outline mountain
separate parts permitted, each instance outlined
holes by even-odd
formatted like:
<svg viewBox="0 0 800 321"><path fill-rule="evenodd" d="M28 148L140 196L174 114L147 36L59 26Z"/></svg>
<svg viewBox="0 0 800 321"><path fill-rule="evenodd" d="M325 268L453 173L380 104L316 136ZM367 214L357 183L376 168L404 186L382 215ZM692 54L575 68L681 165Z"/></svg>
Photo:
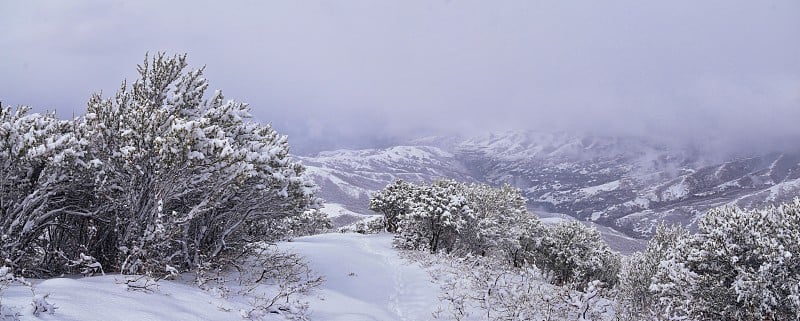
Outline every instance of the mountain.
<svg viewBox="0 0 800 321"><path fill-rule="evenodd" d="M365 213L370 193L397 179L419 182L445 178L498 185L507 183L520 188L528 199L533 212L565 214L573 218L618 230L628 236L640 238L649 236L656 224L661 221L693 227L699 217L709 208L726 205L735 205L748 208L762 206L788 200L800 194L800 153L776 152L745 156L730 156L708 155L700 148L678 147L636 137L615 137L523 131L513 131L469 138L431 137L412 141L407 145L381 149L325 151L314 157L300 157L321 188L319 195L325 200L341 204L356 212Z"/></svg>
<svg viewBox="0 0 800 321"><path fill-rule="evenodd" d="M322 152L314 157L298 157L303 163L320 188L318 195L326 201L343 205L350 210L359 213L371 213L368 208L370 194L383 188L390 183L398 179L414 182L426 182L439 178L452 178L461 181L474 182L469 170L462 165L455 155L436 147L426 146L396 146L383 149L341 150ZM339 215L333 221L339 225L350 223L357 218L351 215Z"/></svg>

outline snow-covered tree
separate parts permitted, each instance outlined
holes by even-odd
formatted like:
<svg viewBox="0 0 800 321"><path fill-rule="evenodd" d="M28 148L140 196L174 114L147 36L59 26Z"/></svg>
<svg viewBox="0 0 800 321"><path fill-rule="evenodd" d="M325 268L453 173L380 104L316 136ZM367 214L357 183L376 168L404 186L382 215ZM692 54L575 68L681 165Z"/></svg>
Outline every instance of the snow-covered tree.
<svg viewBox="0 0 800 321"><path fill-rule="evenodd" d="M540 246L535 250L534 258L536 266L550 274L557 285L574 284L577 289L583 289L589 281L598 280L604 282L608 287L616 284L620 263L619 255L611 250L601 237L596 229L588 227L576 221L560 223L547 229L541 240Z"/></svg>
<svg viewBox="0 0 800 321"><path fill-rule="evenodd" d="M465 218L465 226L460 230L459 250L482 255L497 255L509 258L511 262L518 261L523 246L524 238L539 233L540 226L538 218L527 211L526 200L518 189L508 185L497 188L480 184L472 184L463 190L468 204L473 214Z"/></svg>
<svg viewBox="0 0 800 321"><path fill-rule="evenodd" d="M681 238L665 260L661 262L652 289L659 295L664 312L671 317L704 320L800 320L800 234L800 198L791 203L759 210L745 210L734 207L727 207L710 210L700 221L697 234Z"/></svg>
<svg viewBox="0 0 800 321"><path fill-rule="evenodd" d="M519 248L508 253L512 264L517 267L521 267L527 264L534 264L536 261L536 257L538 249L541 245L542 240L546 232L546 228L536 216L528 212L527 215L520 220L516 228L520 230L519 239Z"/></svg>
<svg viewBox="0 0 800 321"><path fill-rule="evenodd" d="M662 223L657 226L656 231L644 251L638 252L623 258L619 276L619 282L617 286L618 300L622 308L616 312L620 315L628 315L631 320L655 320L660 313L658 309L659 297L649 289L660 264L675 247L679 239L687 235L687 231L679 226L668 226Z"/></svg>
<svg viewBox="0 0 800 321"><path fill-rule="evenodd" d="M291 234L310 232L326 223L316 210L315 185L304 173L304 167L290 158L287 139L268 126L252 121L247 104L225 100L220 91L206 97L207 84L202 69L187 71L186 57L160 54L138 66L140 78L129 86L124 82L113 98L104 100L98 93L90 98L86 115L70 121L59 120L52 114L30 114L28 108L0 107L0 259L24 275L41 275L74 272L85 267L84 258L92 258L91 264L107 270L121 270L126 273L166 274L165 265L185 271L210 262L224 263L230 255L246 249L246 244L258 241L273 241Z"/></svg>
<svg viewBox="0 0 800 321"><path fill-rule="evenodd" d="M273 221L299 215L315 206L314 183L303 174L304 167L290 159L286 137L280 135L269 126L252 121L246 104L228 100L218 91L205 100L208 85L202 69L187 71L186 55L170 57L159 54L151 60L146 59L138 68L140 78L129 87L124 82L113 99L104 99L98 94L91 97L80 134L91 143L86 155L98 166L95 176L97 194L106 201L97 207L100 231L96 236L96 242L109 245L96 247L93 256L127 273L158 272L167 264L185 269L191 269L206 261L216 259L227 250L241 249L248 242L280 238L271 228Z"/></svg>
<svg viewBox="0 0 800 321"><path fill-rule="evenodd" d="M399 218L404 215L409 211L409 201L415 192L416 186L403 180L397 180L380 191L376 192L371 195L369 206L370 210L383 214L385 218L384 221L386 231L391 232L396 232Z"/></svg>
<svg viewBox="0 0 800 321"><path fill-rule="evenodd" d="M526 208L526 201L519 190L508 185L497 188L486 185L476 184L467 185L450 180L440 180L428 185L415 185L399 180L387 186L384 190L373 194L370 203L371 209L384 214L387 231L398 231L398 244L407 248L423 248L434 251L440 248L440 244L445 244L444 250L455 251L461 255L470 254L500 256L519 266L530 257L525 253L538 244L541 232L541 225L537 217L529 213Z"/></svg>
<svg viewBox="0 0 800 321"><path fill-rule="evenodd" d="M95 213L85 205L93 199L75 172L90 166L81 160L83 143L74 134L74 123L57 119L53 114L31 114L28 107L13 108L0 106L0 259L24 275L38 274L51 272L55 261L63 261L59 256L67 244L52 247L52 241L71 242L75 240L69 220L74 217L90 217Z"/></svg>
<svg viewBox="0 0 800 321"><path fill-rule="evenodd" d="M318 234L323 232L332 228L332 223L329 217L323 212L317 209L310 209L297 216L291 216L277 222L283 226L285 231L279 234L295 237Z"/></svg>
<svg viewBox="0 0 800 321"><path fill-rule="evenodd" d="M409 201L409 211L399 218L397 242L401 247L428 250L432 252L436 252L443 249L448 252L452 251L459 237L459 231L464 225L467 217L472 214L463 193L465 185L449 180L441 180L428 185L424 185L417 188Z"/></svg>

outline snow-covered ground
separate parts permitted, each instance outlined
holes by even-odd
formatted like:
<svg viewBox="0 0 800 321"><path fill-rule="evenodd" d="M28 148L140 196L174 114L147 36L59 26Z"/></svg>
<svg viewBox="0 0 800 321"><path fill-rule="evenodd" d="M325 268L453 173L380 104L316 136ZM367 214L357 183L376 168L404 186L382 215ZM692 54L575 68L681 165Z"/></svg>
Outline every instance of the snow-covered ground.
<svg viewBox="0 0 800 321"><path fill-rule="evenodd" d="M438 286L432 283L428 273L418 265L409 263L401 258L391 245L391 234L365 235L350 233L332 233L299 238L279 245L282 249L294 251L306 257L315 272L325 277L325 283L313 293L303 299L310 302L311 320L349 321L372 320L428 320L438 303ZM149 293L127 290L120 276L108 276L77 278L58 278L34 282L37 295L49 294L48 301L57 307L54 314L40 314L39 318L32 314L31 293L28 287L14 286L2 292L2 305L13 308L21 313L22 320L242 320L239 310L247 308L246 303L224 299L201 290L195 286L179 281L159 281L157 290Z"/></svg>
<svg viewBox="0 0 800 321"><path fill-rule="evenodd" d="M33 308L31 304L31 290L23 286L13 286L2 293L2 305L10 307L21 314L20 320L74 320L78 321L137 320L141 321L158 320L242 320L237 310L224 311L224 307L230 307L232 303L203 291L194 285L170 281L159 281L157 290L152 292L130 291L120 281L122 276L103 276L72 279L68 278L55 278L33 283L38 296L50 294L46 301L56 306L54 314L42 313L37 317L33 315Z"/></svg>
<svg viewBox="0 0 800 321"><path fill-rule="evenodd" d="M397 251L392 248L390 234L364 235L349 233L339 233L304 237L281 245L282 248L294 251L308 258L312 269L326 277L326 283L317 291L317 295L309 298L312 311L312 320L323 320L359 321L364 320L428 320L438 304L438 286L432 282L428 273L416 264L411 264L399 257Z"/></svg>

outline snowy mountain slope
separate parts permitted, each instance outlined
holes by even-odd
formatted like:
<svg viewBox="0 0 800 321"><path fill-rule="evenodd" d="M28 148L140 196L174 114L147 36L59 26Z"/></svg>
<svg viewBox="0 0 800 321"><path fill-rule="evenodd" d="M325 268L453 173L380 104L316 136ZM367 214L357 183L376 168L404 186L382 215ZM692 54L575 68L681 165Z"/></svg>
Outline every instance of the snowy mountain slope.
<svg viewBox="0 0 800 321"><path fill-rule="evenodd" d="M385 149L341 150L320 153L315 157L297 157L305 166L320 188L318 195L327 201L344 205L349 210L361 213L369 212L367 208L370 194L375 191L398 179L414 182L426 182L439 178L454 178L465 181L473 181L468 171L455 159L454 155L436 147L422 146L398 146ZM342 219L337 223L346 224L350 222Z"/></svg>
<svg viewBox="0 0 800 321"><path fill-rule="evenodd" d="M450 137L430 137L412 141L413 146L399 146L386 149L354 151L342 150L322 153L315 157L302 158L321 187L320 195L326 200L342 204L352 210L363 212L367 206L369 193L382 188L394 179L401 178L413 181L427 181L444 177L470 182L481 182L497 185L507 183L522 189L531 207L559 213L613 228L633 237L647 236L658 222L663 220L690 226L709 208L729 204L747 207L757 207L788 200L800 194L800 153L770 153L745 157L723 157L705 154L700 149L684 147L678 148L645 139L626 137L608 137L559 133L554 134L525 131L512 131L499 134L490 134L466 139Z"/></svg>
<svg viewBox="0 0 800 321"><path fill-rule="evenodd" d="M770 154L732 160L699 168L662 183L647 186L639 191L639 205L628 208L629 202L607 208L606 214L610 218L616 218L618 225L628 226L633 232L645 234L652 228L654 218L661 218L671 221L693 225L698 217L707 209L719 206L734 205L745 208L755 208L788 201L800 195L800 164L798 154L784 153L772 153Z"/></svg>
<svg viewBox="0 0 800 321"><path fill-rule="evenodd" d="M676 149L645 140L633 138L588 137L532 133L515 133L470 140L458 146L457 157L468 163L480 180L496 184L507 183L522 188L532 205L618 229L635 236L647 236L657 222L663 220L690 225L709 208L726 204L734 204L746 207L758 207L774 202L787 201L800 192L794 181L800 174L800 154L773 153L745 158L715 159L717 155L705 155L691 148Z"/></svg>
<svg viewBox="0 0 800 321"><path fill-rule="evenodd" d="M368 214L363 214L352 211L340 204L330 202L326 202L320 210L327 215L331 220L334 226L340 227L365 218L370 214L374 214L375 213L363 212L361 213L370 213Z"/></svg>

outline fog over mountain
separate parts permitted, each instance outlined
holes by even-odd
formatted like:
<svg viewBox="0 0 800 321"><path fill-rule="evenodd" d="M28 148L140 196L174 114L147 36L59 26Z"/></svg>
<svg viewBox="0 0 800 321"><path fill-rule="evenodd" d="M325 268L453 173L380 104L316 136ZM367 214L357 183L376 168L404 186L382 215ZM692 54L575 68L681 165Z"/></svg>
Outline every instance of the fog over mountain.
<svg viewBox="0 0 800 321"><path fill-rule="evenodd" d="M34 106L38 110L55 110L64 117L82 113L91 91L114 92L123 78L133 79L145 52L188 53L193 66L204 66L212 88L223 89L227 97L251 103L254 115L289 135L295 152L305 154L327 149L386 146L420 136L461 134L469 136L490 130L529 129L550 132L584 132L616 136L642 136L680 145L693 144L708 152L752 151L785 148L800 139L796 121L800 116L800 2L789 0L745 1L674 1L648 2L621 0L583 3L515 0L499 2L470 0L354 1L241 1L237 2L157 1L81 1L59 2L38 0L0 3L0 99L5 104Z"/></svg>

